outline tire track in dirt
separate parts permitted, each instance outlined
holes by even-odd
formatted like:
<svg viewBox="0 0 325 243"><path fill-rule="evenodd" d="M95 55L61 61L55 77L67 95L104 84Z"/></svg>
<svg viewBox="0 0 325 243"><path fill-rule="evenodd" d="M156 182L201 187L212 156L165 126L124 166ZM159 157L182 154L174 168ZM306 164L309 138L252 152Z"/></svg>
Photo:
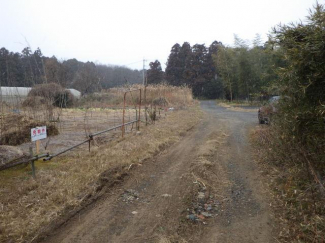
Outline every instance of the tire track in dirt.
<svg viewBox="0 0 325 243"><path fill-rule="evenodd" d="M231 185L223 189L227 194L228 199L219 218L215 218L215 225L214 230L201 242L275 242L272 233L274 231L273 222L269 206L268 193L261 181L261 175L256 164L252 159L250 153L250 148L248 140L248 132L257 122L256 113L240 112L232 112L228 110L220 108L216 108L208 102L204 107L219 123L223 128L222 130L226 132L229 136L227 140L226 151L227 156L216 162L221 164L228 175L228 179Z"/></svg>
<svg viewBox="0 0 325 243"><path fill-rule="evenodd" d="M75 216L64 225L50 235L44 242L188 242L272 242L272 232L270 215L267 205L267 198L259 179L259 173L249 155L249 146L247 142L247 129L254 124L256 114L228 111L223 108L215 106L213 101L203 101L201 106L207 113L201 124L179 142L156 157L155 161L150 161L136 168L124 184L116 186L106 196ZM206 196L218 198L220 205L215 216L199 221L193 221L186 219L199 191L202 190L203 184ZM211 149L207 149L209 144L213 145Z"/></svg>

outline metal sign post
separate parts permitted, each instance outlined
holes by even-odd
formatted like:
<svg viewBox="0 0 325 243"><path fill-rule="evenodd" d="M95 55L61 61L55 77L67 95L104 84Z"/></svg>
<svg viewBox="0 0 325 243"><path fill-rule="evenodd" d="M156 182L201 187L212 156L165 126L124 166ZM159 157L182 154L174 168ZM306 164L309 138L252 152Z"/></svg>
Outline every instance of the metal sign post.
<svg viewBox="0 0 325 243"><path fill-rule="evenodd" d="M125 122L125 118L126 102L126 97L128 93L139 91L139 101L138 108L139 106L139 111L137 111L137 105L135 105L136 113L136 127L139 132L140 128L140 121L141 105L142 93L141 89L134 89L136 90L131 90L127 91L124 93L123 108L122 126L122 137L124 137L125 131L125 126L126 126Z"/></svg>

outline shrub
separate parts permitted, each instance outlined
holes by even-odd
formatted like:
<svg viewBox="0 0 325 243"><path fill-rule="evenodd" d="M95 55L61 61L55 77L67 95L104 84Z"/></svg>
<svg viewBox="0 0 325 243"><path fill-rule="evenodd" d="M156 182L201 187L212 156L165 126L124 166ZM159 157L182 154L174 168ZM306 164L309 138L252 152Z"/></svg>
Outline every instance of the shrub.
<svg viewBox="0 0 325 243"><path fill-rule="evenodd" d="M311 161L317 170L324 172L325 164L325 99L325 64L324 60L325 56L325 11L323 5L317 4L314 11L311 11L306 24L303 23L280 26L274 30L274 41L282 48L288 63L287 67L281 69L279 83L281 94L284 98L279 103L280 107L278 115L277 124L279 127L280 137L288 143L298 145L305 150L306 155ZM317 154L318 159L312 159Z"/></svg>
<svg viewBox="0 0 325 243"><path fill-rule="evenodd" d="M74 102L74 98L70 91L66 90L63 88L58 84L53 83L50 83L46 84L42 84L34 86L30 92L29 91L28 97L42 97L48 102L48 104L56 106L65 108L66 107L72 106ZM31 98L28 99L30 100L26 101L26 105L29 103L33 104L33 102L31 102Z"/></svg>
<svg viewBox="0 0 325 243"><path fill-rule="evenodd" d="M47 84L43 84L35 85L29 93L28 95L29 97L33 97L37 96L39 97L43 97L49 100L54 100L56 95L61 92L62 92L63 88L58 84L53 83L49 83Z"/></svg>
<svg viewBox="0 0 325 243"><path fill-rule="evenodd" d="M63 90L55 95L53 106L64 108L73 106L74 102L75 104L75 99L72 93L68 90Z"/></svg>
<svg viewBox="0 0 325 243"><path fill-rule="evenodd" d="M152 104L155 106L167 107L169 103L166 98L162 97L160 97L155 99L152 101Z"/></svg>
<svg viewBox="0 0 325 243"><path fill-rule="evenodd" d="M271 175L269 182L274 191L275 200L277 205L273 206L281 224L282 231L279 237L285 242L324 242L325 234L324 180L325 176L325 58L325 10L323 5L316 4L315 10L311 11L306 24L301 23L288 25L281 25L274 29L273 41L283 51L288 65L280 70L278 84L282 98L279 102L279 107L272 126L255 133L260 155L260 161L267 162L266 170Z"/></svg>

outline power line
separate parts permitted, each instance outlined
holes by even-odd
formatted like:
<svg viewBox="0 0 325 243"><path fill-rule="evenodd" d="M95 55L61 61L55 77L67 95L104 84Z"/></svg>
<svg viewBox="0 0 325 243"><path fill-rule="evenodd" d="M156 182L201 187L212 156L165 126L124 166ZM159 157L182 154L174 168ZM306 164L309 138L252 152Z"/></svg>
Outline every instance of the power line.
<svg viewBox="0 0 325 243"><path fill-rule="evenodd" d="M127 66L138 63L142 62L144 60L139 60L141 61L138 61L127 64L121 65L123 66Z"/></svg>
<svg viewBox="0 0 325 243"><path fill-rule="evenodd" d="M139 63L144 61L143 59L141 60L127 64L122 64L119 66L127 66ZM155 59L146 60L148 59L145 60L147 62L152 61Z"/></svg>

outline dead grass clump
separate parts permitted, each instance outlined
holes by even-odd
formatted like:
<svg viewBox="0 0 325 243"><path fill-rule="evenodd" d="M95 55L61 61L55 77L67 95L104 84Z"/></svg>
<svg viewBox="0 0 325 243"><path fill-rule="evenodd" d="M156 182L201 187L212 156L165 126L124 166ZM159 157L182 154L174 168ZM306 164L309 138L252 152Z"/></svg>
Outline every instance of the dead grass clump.
<svg viewBox="0 0 325 243"><path fill-rule="evenodd" d="M36 104L39 99L35 97L40 97L44 98L43 103L46 102L47 105L54 105L54 106L63 108L70 107L74 104L74 97L70 91L65 89L58 84L54 83L49 83L47 84L43 84L35 85L31 90L28 95L28 99L24 102L26 107L27 106L34 105L34 103ZM35 98L36 100L34 101L31 99Z"/></svg>
<svg viewBox="0 0 325 243"><path fill-rule="evenodd" d="M44 97L36 96L34 97L28 97L23 101L22 106L24 107L28 107L35 108L43 106L45 103L46 105L46 99Z"/></svg>
<svg viewBox="0 0 325 243"><path fill-rule="evenodd" d="M197 108L184 111L171 112L164 119L157 122L155 126L141 127L141 134L128 134L125 138L116 140L102 146L92 148L92 152L76 152L55 158L49 162L36 162L37 180L32 180L30 173L30 168L15 168L0 172L0 227L2 231L0 235L0 242L6 242L10 240L14 242L25 242L35 237L50 223L80 206L87 199L98 194L101 187L117 183L129 172L128 168L141 164L147 159L151 158L165 147L179 140L182 134L199 122L201 113Z"/></svg>
<svg viewBox="0 0 325 243"><path fill-rule="evenodd" d="M21 158L25 155L24 154L19 148L11 146L1 145L0 148L0 166L1 166L14 159Z"/></svg>
<svg viewBox="0 0 325 243"><path fill-rule="evenodd" d="M14 146L15 145L19 145L23 143L31 141L30 140L30 129L39 126L44 126L44 122L34 122L33 123L29 123L29 124L24 126L19 130L3 134L3 135L0 140L0 145L10 145ZM45 124L47 127L47 135L50 136L58 135L59 134L58 130L55 125L51 124Z"/></svg>
<svg viewBox="0 0 325 243"><path fill-rule="evenodd" d="M54 100L55 97L57 93L59 93L64 89L58 84L53 83L49 83L47 84L43 84L35 85L31 90L28 95L30 97L43 97L50 100Z"/></svg>
<svg viewBox="0 0 325 243"><path fill-rule="evenodd" d="M275 126L269 127L259 127L253 131L251 136L256 152L256 158L267 177L267 183L271 187L273 194L273 199L272 206L274 210L279 224L281 225L278 239L285 242L324 242L325 236L325 203L324 190L321 184L324 183L319 177L322 172L318 171L314 173L308 161L313 159L311 156L305 156L305 148L298 144L288 143L284 136L280 136Z"/></svg>
<svg viewBox="0 0 325 243"><path fill-rule="evenodd" d="M42 126L47 125L47 136L53 136L59 134L58 130L54 124L47 122L41 122L35 121L29 118L22 115L16 114L5 114L3 124L8 129L2 131L2 135L0 139L0 145L18 145L30 141L30 129L38 126Z"/></svg>
<svg viewBox="0 0 325 243"><path fill-rule="evenodd" d="M194 179L198 180L205 184L209 188L216 194L220 196L224 191L224 187L228 187L230 182L226 175L227 174L221 163L218 162L222 160L220 159L227 154L227 149L225 145L228 135L221 131L213 132L208 136L208 140L203 145L199 147L197 160L191 166L191 170L197 174L193 174Z"/></svg>
<svg viewBox="0 0 325 243"><path fill-rule="evenodd" d="M157 98L152 101L152 105L154 106L167 107L169 103L165 97L159 97Z"/></svg>

